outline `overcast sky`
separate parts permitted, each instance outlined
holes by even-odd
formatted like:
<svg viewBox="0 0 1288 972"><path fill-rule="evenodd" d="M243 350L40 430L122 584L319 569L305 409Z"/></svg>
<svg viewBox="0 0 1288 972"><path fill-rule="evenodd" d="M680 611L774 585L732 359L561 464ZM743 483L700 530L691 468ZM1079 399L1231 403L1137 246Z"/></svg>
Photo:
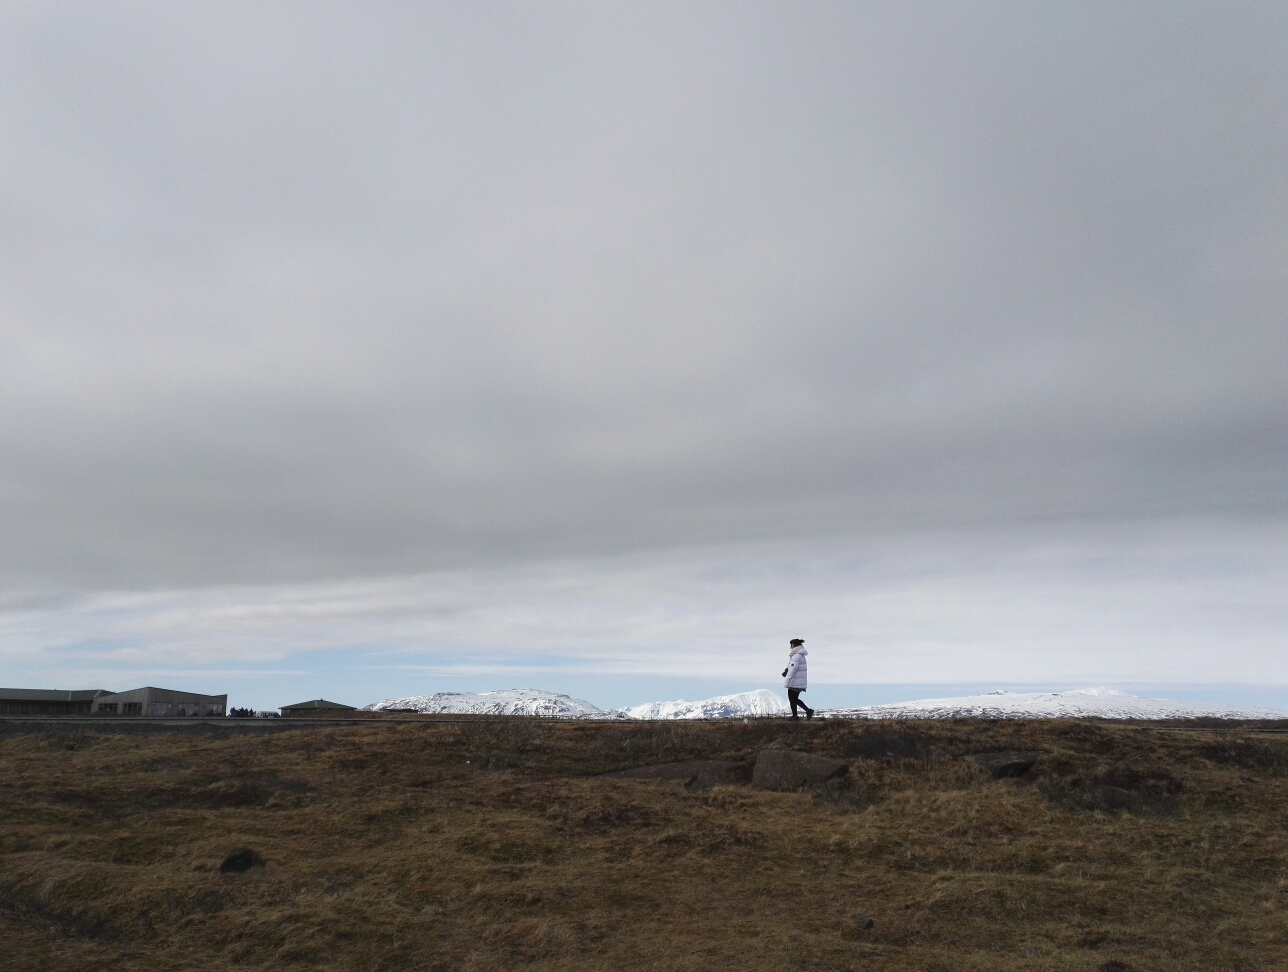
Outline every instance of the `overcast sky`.
<svg viewBox="0 0 1288 972"><path fill-rule="evenodd" d="M1199 659L1225 651L1225 680L1286 685L1284 522L1288 490L1288 7L1278 3L994 4L136 4L39 2L0 5L0 680L142 679L201 669L203 685L244 663L326 649L311 669L345 678L362 650L388 650L440 674L466 644L505 687L557 655L602 672L630 673L638 658L743 657L794 634L828 630L839 681L929 682L1022 669L1027 679L1145 680L1173 645L1180 681L1216 678ZM1100 660L1073 672L1021 564L1042 549L1044 584L1115 590L1135 621L1077 618L1083 646ZM927 556L992 594L953 605L933 584L853 611L853 590ZM367 605L324 633L283 621L264 605L349 602ZM679 606L637 571L683 585L696 556L723 580ZM216 602L232 612L180 637L166 617ZM517 625L539 575L563 592ZM873 654L915 645L898 672L867 664ZM1149 594L1181 570L1188 586L1162 607ZM765 679L760 661L732 667L747 684ZM98 668L76 659L75 646L98 645ZM974 661L955 666L966 629ZM644 622L679 611L680 627ZM778 589L781 624L764 615ZM595 611L613 619L583 637Z"/></svg>

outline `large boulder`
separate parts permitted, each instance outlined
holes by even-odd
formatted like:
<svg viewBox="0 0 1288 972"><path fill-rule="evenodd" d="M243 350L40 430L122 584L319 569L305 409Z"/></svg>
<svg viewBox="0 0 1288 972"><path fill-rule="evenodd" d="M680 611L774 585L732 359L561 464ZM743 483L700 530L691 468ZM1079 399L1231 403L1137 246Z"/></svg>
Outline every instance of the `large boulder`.
<svg viewBox="0 0 1288 972"><path fill-rule="evenodd" d="M992 776L998 779L1024 776L1045 753L1030 751L1003 751L989 753L975 754L967 757L979 765Z"/></svg>
<svg viewBox="0 0 1288 972"><path fill-rule="evenodd" d="M849 765L847 761L783 749L771 748L761 752L757 758L753 772L752 785L757 788L769 790L778 790L785 787L795 789L805 786L815 786L848 773Z"/></svg>

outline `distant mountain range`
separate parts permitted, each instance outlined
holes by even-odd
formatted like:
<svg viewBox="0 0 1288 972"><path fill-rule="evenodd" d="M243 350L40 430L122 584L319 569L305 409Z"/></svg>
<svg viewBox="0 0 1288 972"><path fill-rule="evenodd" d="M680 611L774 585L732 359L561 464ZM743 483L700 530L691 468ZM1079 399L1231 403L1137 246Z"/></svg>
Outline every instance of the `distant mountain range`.
<svg viewBox="0 0 1288 972"><path fill-rule="evenodd" d="M778 715L787 711L786 702L777 694L765 689L693 702L683 701L649 703L628 709L606 710L567 695L534 689L513 689L481 693L441 693L383 700L364 707L368 711L408 710L428 714L520 715L580 719L680 719L723 718Z"/></svg>
<svg viewBox="0 0 1288 972"><path fill-rule="evenodd" d="M411 710L419 713L440 714L517 715L568 718L596 718L613 717L616 713L602 710L592 704L563 694L531 689L514 689L481 693L458 693L448 692L384 700L364 707L369 711Z"/></svg>
<svg viewBox="0 0 1288 972"><path fill-rule="evenodd" d="M1107 689L1087 689L1054 693L1010 693L1002 691L976 696L925 700L852 708L833 708L819 712L825 718L881 719L1007 718L1092 718L1156 720L1207 718L1230 719L1288 719L1288 710L1180 702L1134 696ZM652 702L628 708L606 710L564 694L532 689L514 689L481 693L441 693L383 700L364 707L368 711L410 710L418 713L539 716L572 719L611 719L666 720L785 716L790 710L780 694L764 689L695 701Z"/></svg>
<svg viewBox="0 0 1288 972"><path fill-rule="evenodd" d="M926 700L853 708L828 709L825 714L830 718L899 719L992 718L1091 718L1156 720L1206 718L1231 719L1288 719L1288 710L1185 702L1139 697L1107 689L1085 689L1053 693L1011 693L1000 691L984 695Z"/></svg>
<svg viewBox="0 0 1288 972"><path fill-rule="evenodd" d="M769 690L762 689L750 692L721 696L694 702L681 700L672 702L653 702L621 710L629 718L644 720L722 718L781 715L789 711L787 703L782 696Z"/></svg>

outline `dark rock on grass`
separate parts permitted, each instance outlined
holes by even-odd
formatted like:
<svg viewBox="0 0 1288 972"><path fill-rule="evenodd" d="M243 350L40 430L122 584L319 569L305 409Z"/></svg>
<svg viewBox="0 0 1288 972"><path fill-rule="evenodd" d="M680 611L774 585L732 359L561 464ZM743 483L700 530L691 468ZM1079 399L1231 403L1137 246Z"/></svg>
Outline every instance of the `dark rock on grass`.
<svg viewBox="0 0 1288 972"><path fill-rule="evenodd" d="M931 738L923 733L908 731L888 730L867 731L861 735L846 740L842 743L841 752L848 757L883 758L907 760L912 759L927 759L932 753Z"/></svg>
<svg viewBox="0 0 1288 972"><path fill-rule="evenodd" d="M815 786L847 774L850 766L846 761L788 750L768 749L761 752L757 758L753 774L752 785L759 789L778 790L785 787L795 789L805 786Z"/></svg>
<svg viewBox="0 0 1288 972"><path fill-rule="evenodd" d="M871 940L868 934L875 929L875 922L871 919L860 920L855 918L852 923L848 923L841 928L841 938L847 941L856 942Z"/></svg>
<svg viewBox="0 0 1288 972"><path fill-rule="evenodd" d="M252 869L265 867L265 860L258 852L249 848L240 848L229 853L222 862L219 869L221 873L243 873Z"/></svg>
<svg viewBox="0 0 1288 972"><path fill-rule="evenodd" d="M1029 772L1041 757L1046 754L1040 752L1003 751L991 753L976 754L966 757L977 763L996 779L1019 777Z"/></svg>
<svg viewBox="0 0 1288 972"><path fill-rule="evenodd" d="M1110 960L1099 965L1099 972L1135 972L1134 967L1125 962L1118 960Z"/></svg>
<svg viewBox="0 0 1288 972"><path fill-rule="evenodd" d="M721 783L745 783L748 779L750 767L746 763L718 760L691 760L641 767L605 774L605 778L642 780L681 781L688 789L697 790L708 789Z"/></svg>

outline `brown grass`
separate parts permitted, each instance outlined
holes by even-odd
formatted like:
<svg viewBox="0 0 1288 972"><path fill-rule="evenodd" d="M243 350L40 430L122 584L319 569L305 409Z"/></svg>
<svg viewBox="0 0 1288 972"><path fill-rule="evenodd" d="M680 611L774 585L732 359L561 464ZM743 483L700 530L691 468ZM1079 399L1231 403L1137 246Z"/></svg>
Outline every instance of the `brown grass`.
<svg viewBox="0 0 1288 972"><path fill-rule="evenodd" d="M135 731L0 727L0 969L729 969L1070 970L1288 970L1288 736L1056 721L877 724L863 722L640 724L427 720L337 726L279 724ZM600 779L598 773L685 757L747 759L782 734L795 748L854 759L851 778L822 792L768 793L736 785L689 793L681 784ZM1048 754L1027 779L994 781L962 755L996 749L1042 750ZM269 863L242 874L219 873L225 855L242 846L257 850Z"/></svg>

